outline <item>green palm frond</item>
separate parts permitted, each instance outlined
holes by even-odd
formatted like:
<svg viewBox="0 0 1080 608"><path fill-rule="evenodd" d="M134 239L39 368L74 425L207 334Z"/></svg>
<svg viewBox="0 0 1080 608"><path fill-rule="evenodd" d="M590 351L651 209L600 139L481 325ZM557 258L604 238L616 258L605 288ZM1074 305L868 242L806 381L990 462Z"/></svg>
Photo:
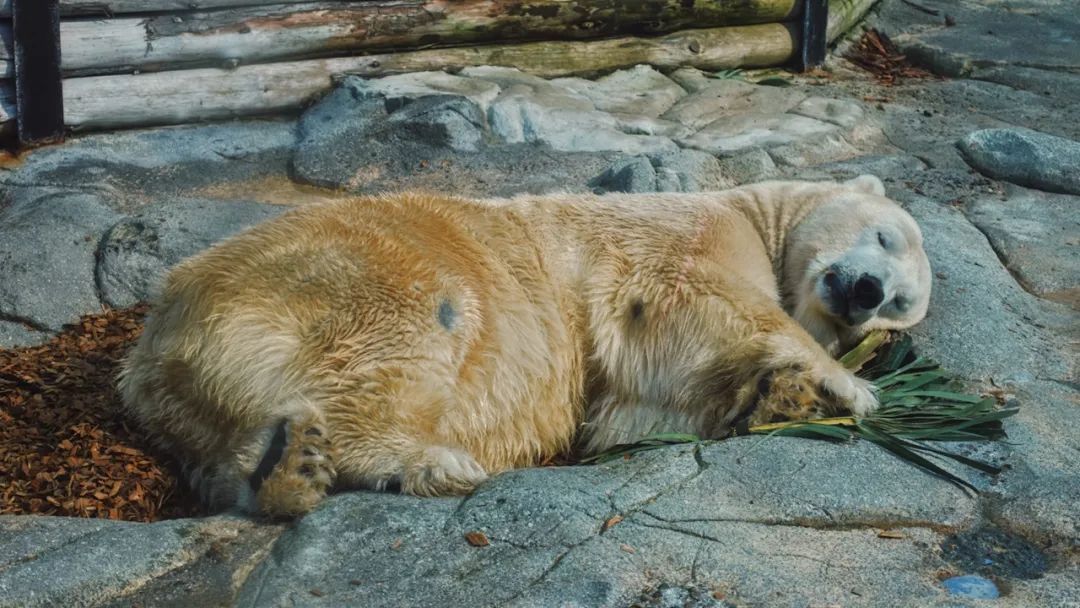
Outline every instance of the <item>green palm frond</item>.
<svg viewBox="0 0 1080 608"><path fill-rule="evenodd" d="M873 382L877 389L881 406L866 417L843 417L774 423L749 427L749 434L789 436L834 441L866 440L875 443L905 460L966 490L977 490L969 482L944 468L939 463L943 458L992 475L1001 471L997 466L940 448L927 445L926 441L991 441L1005 438L1002 420L1017 413L1016 408L998 408L995 399L970 394L934 361L914 355L911 338L906 335L892 341L886 331L871 333L856 347L840 358L841 363ZM683 434L663 434L644 438L637 442L615 446L582 462L603 462L626 455L667 445L700 441L699 437Z"/></svg>

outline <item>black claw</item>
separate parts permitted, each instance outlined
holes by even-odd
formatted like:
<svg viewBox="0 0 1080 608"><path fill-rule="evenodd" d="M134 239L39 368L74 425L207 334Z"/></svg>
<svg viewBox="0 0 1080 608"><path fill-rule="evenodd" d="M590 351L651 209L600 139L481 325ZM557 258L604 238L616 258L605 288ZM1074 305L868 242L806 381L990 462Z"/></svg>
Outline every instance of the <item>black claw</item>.
<svg viewBox="0 0 1080 608"><path fill-rule="evenodd" d="M249 484L254 492L258 492L262 484L269 476L283 455L286 442L286 426L287 420L284 419L279 422L271 439L269 446L249 479Z"/></svg>
<svg viewBox="0 0 1080 608"><path fill-rule="evenodd" d="M304 434L310 436L322 436L323 434L321 430L315 427L311 427L305 430Z"/></svg>
<svg viewBox="0 0 1080 608"><path fill-rule="evenodd" d="M315 474L315 468L309 465L302 465L299 470L300 474L306 477L313 477Z"/></svg>

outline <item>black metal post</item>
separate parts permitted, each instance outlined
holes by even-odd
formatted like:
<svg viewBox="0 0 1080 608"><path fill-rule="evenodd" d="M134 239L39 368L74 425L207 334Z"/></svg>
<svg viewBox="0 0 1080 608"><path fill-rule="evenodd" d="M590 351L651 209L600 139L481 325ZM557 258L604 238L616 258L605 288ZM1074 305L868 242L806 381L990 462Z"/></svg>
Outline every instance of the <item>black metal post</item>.
<svg viewBox="0 0 1080 608"><path fill-rule="evenodd" d="M827 44L828 0L803 0L802 9L801 36L797 61L797 69L804 72L823 63L826 56Z"/></svg>
<svg viewBox="0 0 1080 608"><path fill-rule="evenodd" d="M23 145L48 143L62 140L64 133L64 119L62 85L60 66L61 55L59 29L59 0L13 0L13 40L18 138Z"/></svg>

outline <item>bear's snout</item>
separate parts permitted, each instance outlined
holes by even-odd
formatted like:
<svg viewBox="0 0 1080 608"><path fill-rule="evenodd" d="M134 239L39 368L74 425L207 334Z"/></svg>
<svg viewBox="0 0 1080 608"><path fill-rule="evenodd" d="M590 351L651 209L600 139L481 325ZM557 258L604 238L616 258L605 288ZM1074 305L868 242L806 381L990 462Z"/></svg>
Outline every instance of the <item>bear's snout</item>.
<svg viewBox="0 0 1080 608"><path fill-rule="evenodd" d="M881 279L872 274L865 273L855 278L849 270L834 265L823 275L823 281L827 291L827 301L832 313L843 320L850 326L865 321L867 313L872 314L883 301L885 295Z"/></svg>
<svg viewBox="0 0 1080 608"><path fill-rule="evenodd" d="M850 291L849 297L851 304L864 310L872 310L878 307L884 299L884 293L880 279L872 275L863 274L855 283Z"/></svg>

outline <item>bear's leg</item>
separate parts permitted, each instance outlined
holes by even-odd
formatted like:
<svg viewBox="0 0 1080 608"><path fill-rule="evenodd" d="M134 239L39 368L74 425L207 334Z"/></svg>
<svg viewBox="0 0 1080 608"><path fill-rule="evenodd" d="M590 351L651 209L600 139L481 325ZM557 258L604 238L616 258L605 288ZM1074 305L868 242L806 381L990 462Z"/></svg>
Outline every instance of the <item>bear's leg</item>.
<svg viewBox="0 0 1080 608"><path fill-rule="evenodd" d="M425 447L420 447L405 459L406 466L402 478L401 487L403 492L419 496L466 495L487 478L487 473L468 452L455 448L433 445Z"/></svg>
<svg viewBox="0 0 1080 608"><path fill-rule="evenodd" d="M248 479L254 493L255 511L271 517L294 517L308 512L323 499L334 484L336 474L329 436L321 415L313 409L279 422L275 428L262 458Z"/></svg>
<svg viewBox="0 0 1080 608"><path fill-rule="evenodd" d="M702 432L709 436L724 436L737 419L751 424L847 414L864 415L877 407L878 402L871 384L843 367L773 299L762 293L746 289L744 284L730 284L714 279L708 282L716 291L675 300L678 307L663 315L659 314L646 331L635 330L652 342L641 346L663 355L654 359L665 360L668 375L673 369L684 375L675 379L656 376L651 386L666 386L671 392L665 401L674 402L681 396L690 401L679 406L684 412L697 412L713 408L710 422L703 422ZM650 377L647 369L638 371L638 377ZM642 315L644 324L649 322L647 309Z"/></svg>
<svg viewBox="0 0 1080 608"><path fill-rule="evenodd" d="M469 452L457 443L446 429L443 418L454 409L452 398L437 381L422 373L406 373L402 370L383 370L365 379L362 390L332 399L327 404L327 419L337 456L336 465L340 487L382 490L397 487L405 493L422 496L458 495L468 493L487 478L486 471Z"/></svg>
<svg viewBox="0 0 1080 608"><path fill-rule="evenodd" d="M348 443L342 448L355 456L343 460L339 466L340 483L342 487L381 490L399 488L402 492L418 496L442 496L467 494L488 478L487 473L471 454L462 449L424 440L406 441L392 439L385 441L372 438L365 441Z"/></svg>

